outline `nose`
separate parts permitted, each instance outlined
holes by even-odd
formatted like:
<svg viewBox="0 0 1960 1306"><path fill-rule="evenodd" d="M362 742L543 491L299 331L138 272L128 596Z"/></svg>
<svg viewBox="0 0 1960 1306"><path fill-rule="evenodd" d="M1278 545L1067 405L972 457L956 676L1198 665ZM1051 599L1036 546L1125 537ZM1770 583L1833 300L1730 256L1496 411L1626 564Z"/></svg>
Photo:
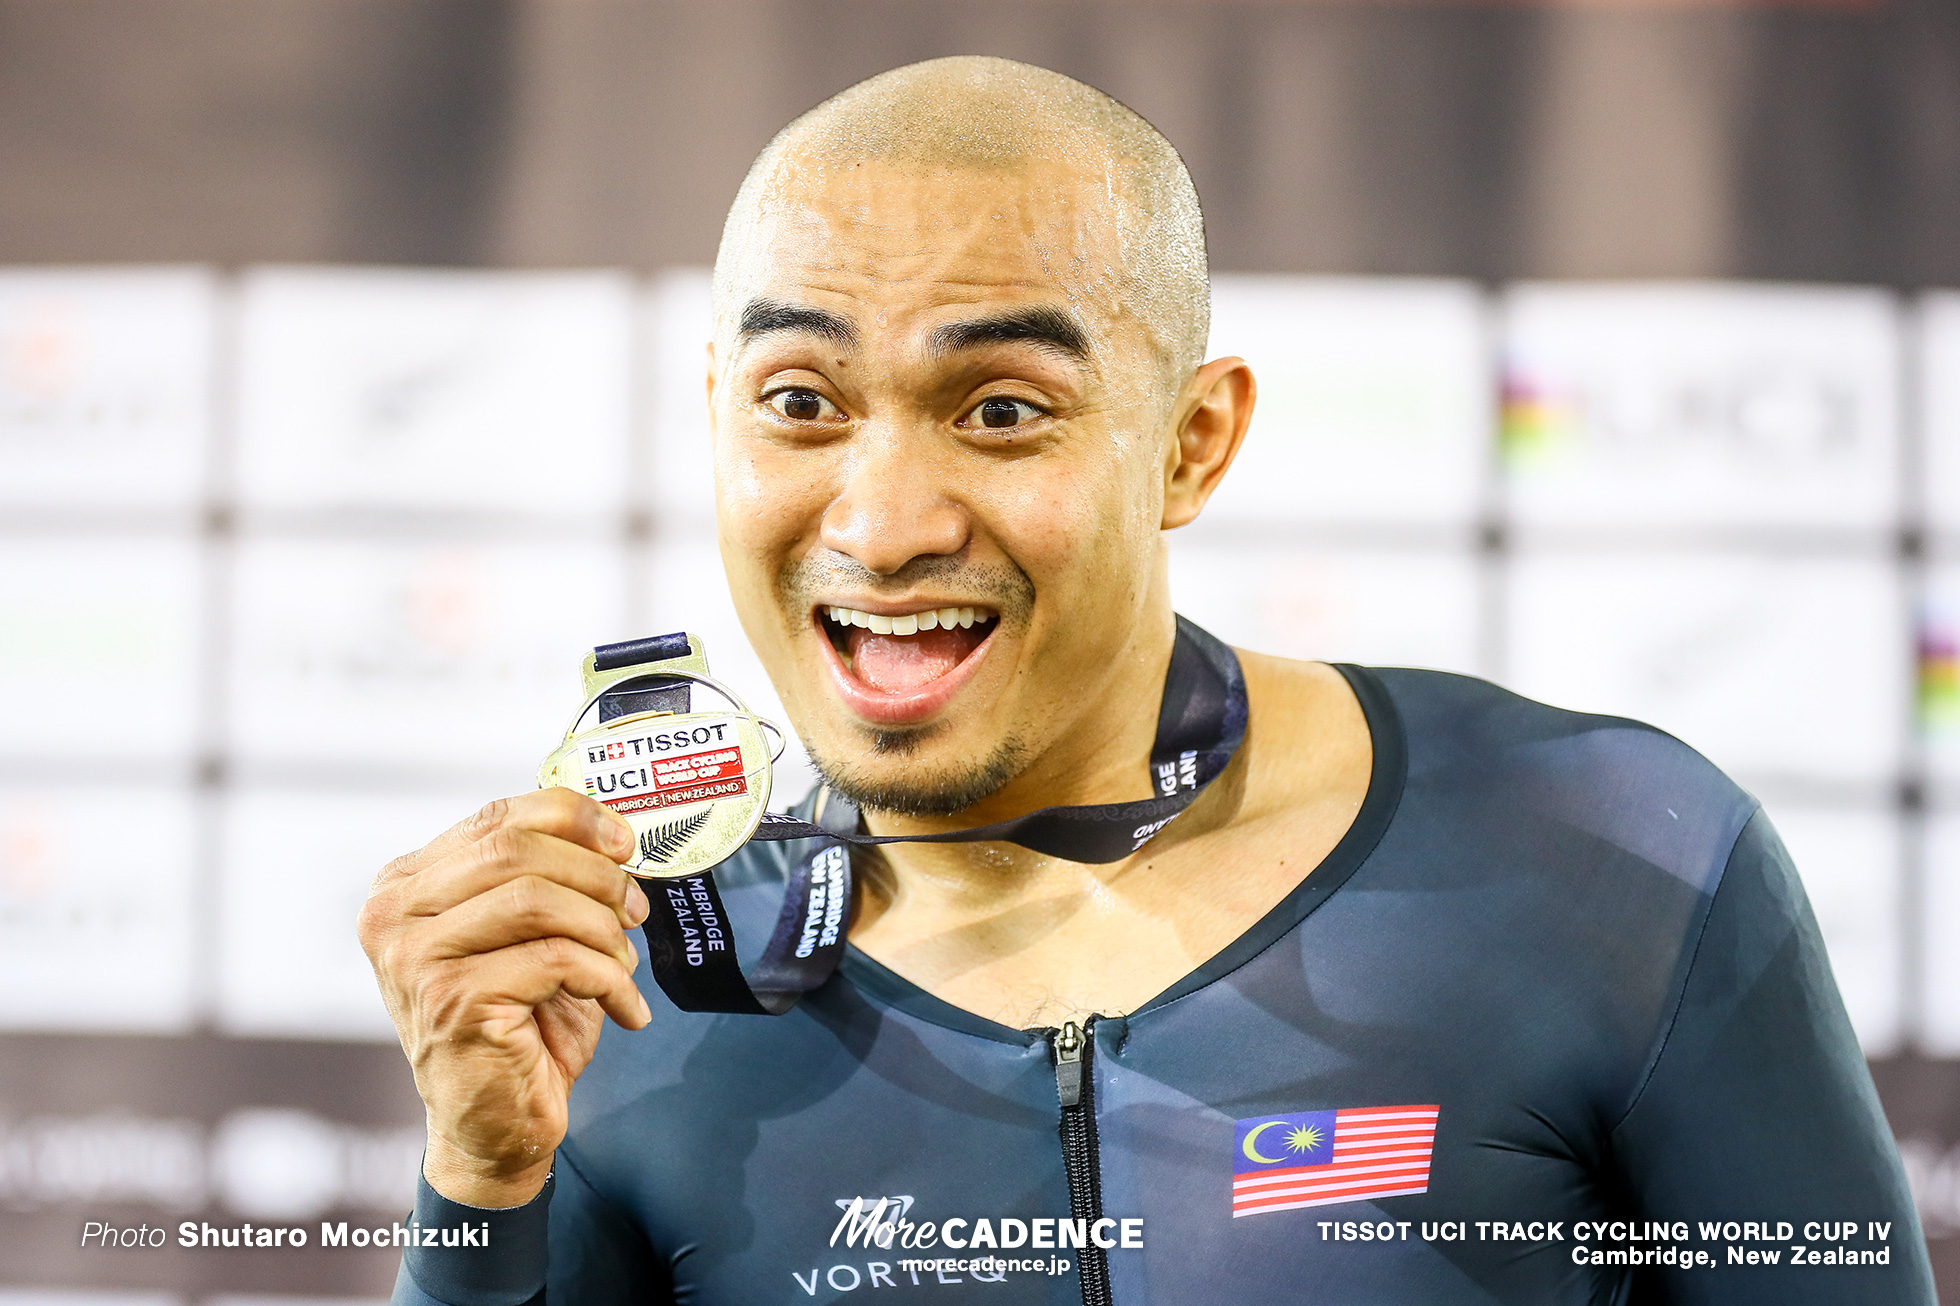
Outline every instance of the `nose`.
<svg viewBox="0 0 1960 1306"><path fill-rule="evenodd" d="M877 575L891 575L919 556L956 554L968 544L972 524L965 506L950 492L949 469L942 466L929 441L911 439L903 429L861 429L843 469L842 481L821 519L820 542L824 547L848 556Z"/></svg>

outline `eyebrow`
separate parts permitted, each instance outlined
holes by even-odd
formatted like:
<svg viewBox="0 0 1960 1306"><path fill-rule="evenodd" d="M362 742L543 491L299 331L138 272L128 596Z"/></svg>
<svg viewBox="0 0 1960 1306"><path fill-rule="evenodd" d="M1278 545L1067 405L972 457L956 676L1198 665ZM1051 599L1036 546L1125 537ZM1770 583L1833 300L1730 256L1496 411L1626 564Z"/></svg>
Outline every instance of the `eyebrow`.
<svg viewBox="0 0 1960 1306"><path fill-rule="evenodd" d="M1032 306L984 318L943 325L932 332L929 343L933 352L940 354L1007 343L1031 342L1044 351L1059 355L1071 361L1087 363L1091 360L1088 336L1068 313L1050 306Z"/></svg>
<svg viewBox="0 0 1960 1306"><path fill-rule="evenodd" d="M858 333L853 323L841 315L821 309L757 297L746 305L739 321L738 338L745 342L776 332L797 332L816 335L849 350L858 345Z"/></svg>

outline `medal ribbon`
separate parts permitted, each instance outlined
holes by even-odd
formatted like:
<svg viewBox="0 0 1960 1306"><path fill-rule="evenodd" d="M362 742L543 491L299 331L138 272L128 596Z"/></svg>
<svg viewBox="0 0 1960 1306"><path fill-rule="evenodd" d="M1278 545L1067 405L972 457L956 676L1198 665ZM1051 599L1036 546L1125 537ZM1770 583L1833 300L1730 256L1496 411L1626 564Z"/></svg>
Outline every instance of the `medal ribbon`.
<svg viewBox="0 0 1960 1306"><path fill-rule="evenodd" d="M828 978L842 959L853 898L848 845L871 846L893 843L1009 842L1044 854L1083 863L1110 863L1131 856L1188 807L1227 766L1244 738L1248 705L1241 668L1229 647L1179 616L1149 766L1154 798L1129 802L1047 808L982 827L916 836L879 836L859 832L856 808L830 794L813 823L780 813L764 813L754 841L819 840L818 849L792 866L779 919L763 955L746 977L735 956L733 934L711 873L645 884L652 909L644 927L654 979L681 1010L780 1015Z"/></svg>

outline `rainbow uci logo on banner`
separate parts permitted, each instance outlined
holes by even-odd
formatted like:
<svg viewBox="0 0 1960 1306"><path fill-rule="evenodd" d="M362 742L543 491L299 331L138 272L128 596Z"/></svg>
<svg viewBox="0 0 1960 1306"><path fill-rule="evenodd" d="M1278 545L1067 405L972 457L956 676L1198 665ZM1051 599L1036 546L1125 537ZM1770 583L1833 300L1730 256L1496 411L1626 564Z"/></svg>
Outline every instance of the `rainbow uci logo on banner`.
<svg viewBox="0 0 1960 1306"><path fill-rule="evenodd" d="M1426 1192L1439 1109L1435 1104L1369 1108L1347 1108L1257 1117L1236 1121L1233 1157L1232 1215L1237 1216Z"/></svg>

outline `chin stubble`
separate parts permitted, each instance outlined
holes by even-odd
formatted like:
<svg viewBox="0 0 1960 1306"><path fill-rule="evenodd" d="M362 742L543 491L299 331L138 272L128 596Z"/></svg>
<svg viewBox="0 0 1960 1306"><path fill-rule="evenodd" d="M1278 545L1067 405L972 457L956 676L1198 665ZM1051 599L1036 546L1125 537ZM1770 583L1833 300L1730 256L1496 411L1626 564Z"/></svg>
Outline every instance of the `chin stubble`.
<svg viewBox="0 0 1960 1306"><path fill-rule="evenodd" d="M1018 737L1004 739L987 758L972 767L944 767L890 779L873 779L830 758L812 756L812 762L823 784L861 809L914 817L942 817L957 814L995 793L1025 769L1027 749ZM872 744L873 753L882 757L910 757L935 730L929 727L917 730L875 732Z"/></svg>

